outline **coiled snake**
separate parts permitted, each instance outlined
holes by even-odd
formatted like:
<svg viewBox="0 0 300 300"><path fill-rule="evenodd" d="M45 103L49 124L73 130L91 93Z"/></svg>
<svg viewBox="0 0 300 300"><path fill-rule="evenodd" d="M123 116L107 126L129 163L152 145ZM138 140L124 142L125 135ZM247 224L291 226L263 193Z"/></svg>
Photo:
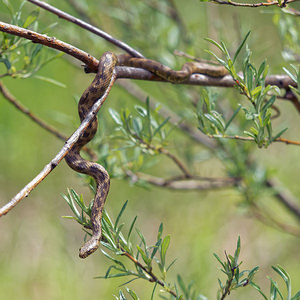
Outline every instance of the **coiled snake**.
<svg viewBox="0 0 300 300"><path fill-rule="evenodd" d="M152 72L168 81L175 83L185 81L192 73L200 73L215 77L221 77L227 74L225 68L217 66L213 66L201 63L185 63L180 71L175 71L155 61L147 59L134 58L124 54L117 56L110 52L105 52L100 59L97 73L93 81L84 92L80 99L78 106L79 117L82 122L95 102L95 101L102 97L108 87L112 77L114 69L117 64L146 69ZM84 258L96 251L99 247L102 233L101 222L103 208L110 186L110 179L109 175L103 166L94 162L87 161L80 156L80 150L86 144L95 136L98 124L96 115L89 125L85 132L83 132L74 146L70 150L65 159L68 165L75 171L92 176L96 182L96 191L91 212L92 236L79 250L79 257Z"/></svg>

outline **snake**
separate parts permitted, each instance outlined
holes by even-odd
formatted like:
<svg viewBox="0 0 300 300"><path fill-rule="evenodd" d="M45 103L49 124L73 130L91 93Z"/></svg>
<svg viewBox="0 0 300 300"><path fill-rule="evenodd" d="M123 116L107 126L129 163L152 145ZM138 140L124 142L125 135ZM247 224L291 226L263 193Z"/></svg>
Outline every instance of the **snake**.
<svg viewBox="0 0 300 300"><path fill-rule="evenodd" d="M227 72L224 67L208 65L207 64L194 62L189 63L185 63L180 71L176 71L156 61L150 59L138 58L132 57L126 54L115 55L111 52L105 52L100 58L97 72L92 82L86 89L79 100L78 107L78 111L81 123L83 121L96 101L103 96L110 83L116 66L127 66L139 68L143 68L168 81L174 83L178 83L187 80L190 75L194 73L201 73L209 76L218 77L226 76ZM79 258L85 258L96 251L99 247L102 236L102 231L101 222L104 205L110 188L110 176L104 167L98 163L86 160L80 155L81 148L92 140L97 131L98 123L97 116L95 116L88 126L86 130L82 132L77 141L71 148L65 158L68 165L77 172L89 175L95 179L96 185L96 189L90 216L92 235L90 239L79 249Z"/></svg>
<svg viewBox="0 0 300 300"><path fill-rule="evenodd" d="M86 160L80 155L80 151L84 145L93 139L97 131L98 123L97 116L90 122L90 123L85 131L81 134L76 142L65 157L66 162L71 168L77 172L92 176L96 182L96 189L90 216L92 231L92 237L79 250L79 258L85 258L97 250L100 244L102 234L101 219L104 206L110 187L110 178L108 173L104 167L97 163ZM91 108L97 100L103 96L110 83L117 60L117 56L110 52L105 52L100 59L97 73L92 82L84 92L81 97L78 104L78 111L81 123L83 121Z"/></svg>

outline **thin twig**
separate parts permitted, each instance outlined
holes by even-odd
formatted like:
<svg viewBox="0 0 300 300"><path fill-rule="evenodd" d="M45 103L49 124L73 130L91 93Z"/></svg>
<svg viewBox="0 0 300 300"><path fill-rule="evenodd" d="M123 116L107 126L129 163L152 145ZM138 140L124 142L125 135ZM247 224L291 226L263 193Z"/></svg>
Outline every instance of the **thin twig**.
<svg viewBox="0 0 300 300"><path fill-rule="evenodd" d="M144 56L136 50L131 47L125 43L113 37L107 33L96 27L77 18L60 10L53 6L49 5L49 4L42 1L36 0L28 0L29 2L42 8L56 15L60 18L64 19L77 25L99 36L125 51L131 55L135 57L145 58L144 57Z"/></svg>
<svg viewBox="0 0 300 300"><path fill-rule="evenodd" d="M221 4L234 6L245 7L249 7L253 8L265 6L274 6L284 7L286 4L294 2L299 0L289 0L285 1L285 5L280 6L279 1L274 1L255 3L240 3L229 0L228 1L218 0L210 0L210 2L218 4Z"/></svg>
<svg viewBox="0 0 300 300"><path fill-rule="evenodd" d="M157 276L150 270L146 267L144 266L137 260L127 252L123 249L122 248L123 253L121 254L123 255L130 259L135 265L141 268L144 272L150 276L149 282L154 282L160 285L161 286L168 292L176 298L177 298L177 296L175 292L167 287L163 281L159 280Z"/></svg>
<svg viewBox="0 0 300 300"><path fill-rule="evenodd" d="M0 80L0 91L6 100L7 100L13 105L20 111L27 116L34 122L47 131L65 142L68 138L69 137L62 134L55 128L51 126L39 118L34 114L27 108L20 103L9 91ZM92 150L85 146L81 149L84 151L93 159L96 159L97 157L96 153Z"/></svg>
<svg viewBox="0 0 300 300"><path fill-rule="evenodd" d="M286 224L286 222L281 222L276 218L275 218L264 209L260 207L255 203L251 203L252 210L251 211L254 217L256 218L263 223L271 227L282 230L283 232L287 232L295 236L300 237L300 232L299 228Z"/></svg>
<svg viewBox="0 0 300 300"><path fill-rule="evenodd" d="M265 183L267 187L271 188L274 190L276 198L291 212L292 212L297 219L299 222L300 220L300 208L297 206L296 201L289 191L283 189L277 180L273 179L268 179Z"/></svg>
<svg viewBox="0 0 300 300"><path fill-rule="evenodd" d="M138 140L140 144L144 145L146 148L151 150L156 151L165 155L174 162L174 164L178 166L178 167L183 173L186 179L187 178L191 178L192 176L188 169L185 166L176 156L163 147L162 146L158 147L155 146L145 141L137 135L133 134L134 138Z"/></svg>
<svg viewBox="0 0 300 300"><path fill-rule="evenodd" d="M46 177L60 162L67 154L71 148L78 140L81 134L85 131L89 124L95 117L95 116L103 104L107 97L116 79L116 75L113 71L113 75L109 86L102 97L93 105L90 111L77 129L65 143L63 147L59 152L44 168L34 179L30 182L17 194L12 198L10 202L3 206L0 210L0 217L6 214L14 207L23 199L28 196L31 191L39 184L40 184L42 180L46 178Z"/></svg>
<svg viewBox="0 0 300 300"><path fill-rule="evenodd" d="M208 137L212 138L223 139L221 138L228 139L232 139L244 141L255 141L255 139L251 137L246 137L240 136L234 135L236 136L222 135L211 135L207 134ZM280 137L272 141L275 142L279 142L287 144L300 146L300 141L296 141L283 138ZM267 140L266 141L267 143Z"/></svg>
<svg viewBox="0 0 300 300"><path fill-rule="evenodd" d="M134 173L130 170L126 170L126 175L134 182L141 180L149 184L173 190L213 190L218 189L231 188L237 184L240 179L232 178L200 178L197 176L191 176L191 178L181 177L177 177L166 179L142 173Z"/></svg>

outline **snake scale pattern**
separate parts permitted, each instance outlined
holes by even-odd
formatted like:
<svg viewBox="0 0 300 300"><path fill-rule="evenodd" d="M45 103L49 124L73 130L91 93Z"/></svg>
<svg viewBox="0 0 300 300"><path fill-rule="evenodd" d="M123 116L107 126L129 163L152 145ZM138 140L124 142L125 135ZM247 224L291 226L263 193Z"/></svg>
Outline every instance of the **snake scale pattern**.
<svg viewBox="0 0 300 300"><path fill-rule="evenodd" d="M224 67L214 66L196 62L184 64L180 71L175 71L166 66L159 63L153 60L137 58L124 54L117 56L110 52L105 52L100 59L97 73L93 81L84 92L80 99L78 106L78 114L82 122L95 102L102 97L109 85L116 65L127 66L139 68L143 68L170 82L176 83L185 81L192 73L200 73L215 77L220 77L225 76L227 72ZM97 250L100 244L102 233L101 223L102 213L110 185L110 177L104 167L97 163L88 161L82 158L80 154L82 147L88 143L96 134L98 125L97 116L95 117L66 156L65 159L68 165L77 172L92 176L96 182L96 191L92 208L91 213L92 237L79 249L79 257L85 258Z"/></svg>

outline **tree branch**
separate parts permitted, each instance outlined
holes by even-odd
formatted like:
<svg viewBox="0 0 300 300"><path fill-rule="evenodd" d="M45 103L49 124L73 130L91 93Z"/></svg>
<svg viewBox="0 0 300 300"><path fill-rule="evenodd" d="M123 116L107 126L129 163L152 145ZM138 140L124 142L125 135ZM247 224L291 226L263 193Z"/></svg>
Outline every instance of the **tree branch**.
<svg viewBox="0 0 300 300"><path fill-rule="evenodd" d="M244 141L254 141L255 139L251 137L246 137L240 136L234 135L236 136L222 135L211 135L207 134L207 136L211 138L222 139L222 138L227 139L232 139ZM275 142L279 142L292 145L300 146L300 141L296 141L283 138L279 137L272 141Z"/></svg>
<svg viewBox="0 0 300 300"><path fill-rule="evenodd" d="M53 6L42 1L36 0L26 0L33 4L38 6L56 15L60 18L64 19L77 25L99 36L113 44L118 47L122 49L128 53L132 56L137 57L144 58L144 56L136 50L131 47L125 43L119 40L118 40L107 33L96 27L77 18L60 10Z"/></svg>
<svg viewBox="0 0 300 300"><path fill-rule="evenodd" d="M267 187L271 188L274 190L276 198L291 212L292 212L297 219L299 222L300 220L300 207L297 206L296 201L289 191L283 189L277 181L278 180L272 179L268 179L265 183Z"/></svg>
<svg viewBox="0 0 300 300"><path fill-rule="evenodd" d="M283 5L280 5L278 1L272 1L256 3L240 3L229 0L228 1L220 0L210 0L210 2L218 4L235 6L244 7L248 7L253 8L265 6L275 6L284 7L287 5L285 4L291 3L296 1L298 0L288 0L283 2Z"/></svg>
<svg viewBox="0 0 300 300"><path fill-rule="evenodd" d="M231 188L241 180L237 178L202 178L198 176L192 176L187 179L186 177L180 176L172 178L166 179L142 173L134 173L130 170L126 170L126 175L134 182L141 180L155 186L166 188L173 190L210 190L227 188Z"/></svg>
<svg viewBox="0 0 300 300"><path fill-rule="evenodd" d="M46 178L46 177L61 161L67 154L71 148L78 140L81 134L85 131L89 124L95 117L95 116L103 104L107 97L116 79L116 74L114 72L109 86L102 97L94 104L90 111L77 129L65 143L63 147L59 152L44 168L38 175L21 190L18 194L13 197L9 203L0 208L0 217L6 214L14 207L23 199L28 196L31 191L39 184L40 184L42 180Z"/></svg>
<svg viewBox="0 0 300 300"><path fill-rule="evenodd" d="M56 49L74 57L85 64L89 72L97 72L99 61L95 58L87 53L67 43L61 41L55 38L13 25L2 22L0 22L0 31L4 32L25 38L37 43ZM202 74L194 74L181 84L211 86L222 87L232 87L236 84L230 75L225 76L220 78L207 76ZM165 80L144 69L128 67L118 66L116 68L116 74L117 78L124 78L141 80L145 80L166 82ZM297 87L296 83L291 78L286 75L269 75L265 81L266 85L275 85L281 88L288 89L289 85Z"/></svg>

